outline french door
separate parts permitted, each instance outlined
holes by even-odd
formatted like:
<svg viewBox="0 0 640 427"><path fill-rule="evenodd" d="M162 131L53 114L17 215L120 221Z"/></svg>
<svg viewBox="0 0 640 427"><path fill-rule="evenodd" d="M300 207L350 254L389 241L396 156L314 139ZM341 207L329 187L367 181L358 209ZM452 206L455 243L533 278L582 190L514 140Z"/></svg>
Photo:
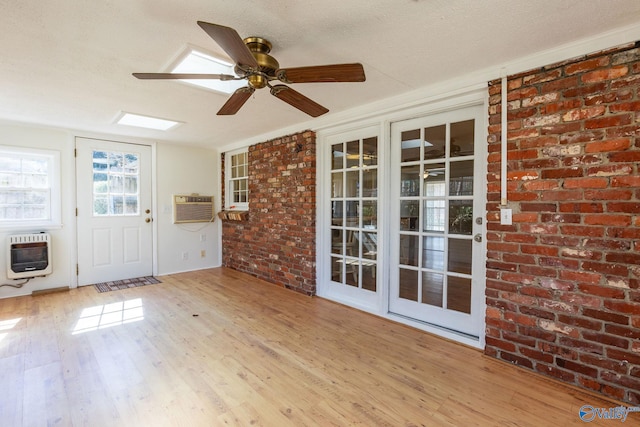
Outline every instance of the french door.
<svg viewBox="0 0 640 427"><path fill-rule="evenodd" d="M101 282L148 276L152 275L153 246L152 242L151 189L151 146L82 138L77 138L76 143L77 201L78 267L78 284L82 286Z"/></svg>
<svg viewBox="0 0 640 427"><path fill-rule="evenodd" d="M482 132L482 107L471 107L463 109L397 122L391 124L389 229L390 239L389 274L389 312L474 337L480 336L483 323L482 249L483 223L485 209L479 158L476 154Z"/></svg>

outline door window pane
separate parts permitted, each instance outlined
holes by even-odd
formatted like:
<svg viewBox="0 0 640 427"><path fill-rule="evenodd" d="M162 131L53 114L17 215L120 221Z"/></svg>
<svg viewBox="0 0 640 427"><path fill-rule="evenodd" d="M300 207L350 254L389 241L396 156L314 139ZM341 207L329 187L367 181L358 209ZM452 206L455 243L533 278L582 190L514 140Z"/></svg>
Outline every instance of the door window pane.
<svg viewBox="0 0 640 427"><path fill-rule="evenodd" d="M400 264L405 265L414 266L418 266L419 242L419 236L409 235L400 235Z"/></svg>
<svg viewBox="0 0 640 427"><path fill-rule="evenodd" d="M446 125L439 125L434 127L424 128L424 160L430 159L443 158L445 157L446 137Z"/></svg>
<svg viewBox="0 0 640 427"><path fill-rule="evenodd" d="M443 284L444 276L445 275L431 272L423 272L422 287L422 303L439 307L443 307Z"/></svg>
<svg viewBox="0 0 640 427"><path fill-rule="evenodd" d="M360 166L360 141L351 141L346 143L347 150L346 155L346 167L349 168L356 167Z"/></svg>
<svg viewBox="0 0 640 427"><path fill-rule="evenodd" d="M407 162L420 160L420 146L421 148L420 129L416 129L414 130L402 132L401 137L401 162Z"/></svg>
<svg viewBox="0 0 640 427"><path fill-rule="evenodd" d="M471 274L472 250L472 240L468 239L464 240L462 239L448 238L448 265L447 267L448 271L466 274Z"/></svg>
<svg viewBox="0 0 640 427"><path fill-rule="evenodd" d="M403 166L401 169L401 197L419 196L420 192L420 165L411 165L409 166Z"/></svg>
<svg viewBox="0 0 640 427"><path fill-rule="evenodd" d="M362 220L363 221L362 226L365 229L377 229L377 201L363 201Z"/></svg>
<svg viewBox="0 0 640 427"><path fill-rule="evenodd" d="M449 192L450 196L469 196L473 195L474 175L473 177L474 164L473 159L469 161L465 161L451 162L450 171L450 175Z"/></svg>
<svg viewBox="0 0 640 427"><path fill-rule="evenodd" d="M343 230L341 229L334 229L336 228L332 229L332 251L331 249L332 254L342 254L344 253Z"/></svg>
<svg viewBox="0 0 640 427"><path fill-rule="evenodd" d="M363 183L362 190L363 192L362 197L377 197L377 169L364 169L363 172Z"/></svg>
<svg viewBox="0 0 640 427"><path fill-rule="evenodd" d="M414 301L418 301L418 271L401 268L399 270L399 298Z"/></svg>
<svg viewBox="0 0 640 427"><path fill-rule="evenodd" d="M331 174L332 177L331 196L333 198L343 197L343 172L335 172Z"/></svg>
<svg viewBox="0 0 640 427"><path fill-rule="evenodd" d="M346 172L346 190L345 196L351 198L355 197L359 197L360 181L359 182L360 173L359 169L354 171L350 171Z"/></svg>
<svg viewBox="0 0 640 427"><path fill-rule="evenodd" d="M416 228L419 212L419 200L402 200L400 208L401 212L400 225L400 230L416 230Z"/></svg>
<svg viewBox="0 0 640 427"><path fill-rule="evenodd" d="M472 235L473 217L473 200L451 200L449 208L449 232L455 234Z"/></svg>
<svg viewBox="0 0 640 427"><path fill-rule="evenodd" d="M378 164L377 145L377 138L373 137L374 138L367 138L363 140L363 166L374 166Z"/></svg>
<svg viewBox="0 0 640 427"><path fill-rule="evenodd" d="M346 221L345 225L348 227L358 227L360 222L359 219L359 201L346 201Z"/></svg>
<svg viewBox="0 0 640 427"><path fill-rule="evenodd" d="M343 205L344 201L333 201L332 204L332 225L337 226L343 226Z"/></svg>
<svg viewBox="0 0 640 427"><path fill-rule="evenodd" d="M139 215L140 211L139 206L139 155L135 153L110 152L94 150L92 154L93 182L93 215L101 216Z"/></svg>
<svg viewBox="0 0 640 427"><path fill-rule="evenodd" d="M362 257L371 260L376 260L377 256L377 233L363 232L362 235L362 248L363 252Z"/></svg>
<svg viewBox="0 0 640 427"><path fill-rule="evenodd" d="M453 310L469 314L471 311L471 279L453 276L447 276L447 308Z"/></svg>
<svg viewBox="0 0 640 427"><path fill-rule="evenodd" d="M437 237L425 236L423 239L423 246L422 267L425 268L442 271L444 268L444 256L445 252L444 243L445 239L442 237Z"/></svg>
<svg viewBox="0 0 640 427"><path fill-rule="evenodd" d="M332 170L339 169L344 169L344 144L341 143L339 144L332 145Z"/></svg>
<svg viewBox="0 0 640 427"><path fill-rule="evenodd" d="M450 128L451 135L450 140L450 153L451 157L464 156L469 156L474 154L474 120L464 121L455 123L451 123Z"/></svg>
<svg viewBox="0 0 640 427"><path fill-rule="evenodd" d="M423 227L423 231L428 232L444 232L445 228L445 207L446 203L445 200L426 200L424 203L424 209L423 214L424 220Z"/></svg>

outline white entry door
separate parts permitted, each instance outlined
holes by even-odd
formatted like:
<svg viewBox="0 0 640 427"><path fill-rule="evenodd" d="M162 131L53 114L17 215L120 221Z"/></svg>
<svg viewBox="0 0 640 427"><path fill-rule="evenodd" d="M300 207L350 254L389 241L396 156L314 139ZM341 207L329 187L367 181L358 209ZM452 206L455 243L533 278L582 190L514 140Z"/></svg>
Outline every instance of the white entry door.
<svg viewBox="0 0 640 427"><path fill-rule="evenodd" d="M390 283L389 312L478 338L483 327L484 285L482 243L485 200L481 167L482 162L478 153L482 131L482 107L472 107L459 110L393 123L391 140Z"/></svg>
<svg viewBox="0 0 640 427"><path fill-rule="evenodd" d="M151 153L151 146L115 142L95 139L76 138L77 201L78 269L78 286L103 282L148 276L152 275L153 244L152 240Z"/></svg>

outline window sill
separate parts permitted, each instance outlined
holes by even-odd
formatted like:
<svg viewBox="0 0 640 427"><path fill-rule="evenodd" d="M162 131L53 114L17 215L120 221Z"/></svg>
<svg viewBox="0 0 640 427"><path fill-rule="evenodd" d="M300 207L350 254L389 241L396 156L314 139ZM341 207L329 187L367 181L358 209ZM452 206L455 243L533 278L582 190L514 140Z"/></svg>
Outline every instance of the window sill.
<svg viewBox="0 0 640 427"><path fill-rule="evenodd" d="M54 230L58 230L63 228L63 224L59 223L43 222L38 222L36 223L0 223L0 232L18 231L23 232L21 231L36 232Z"/></svg>
<svg viewBox="0 0 640 427"><path fill-rule="evenodd" d="M247 221L249 217L249 211L239 210L224 210L219 212L218 211L218 216L221 220L226 221Z"/></svg>

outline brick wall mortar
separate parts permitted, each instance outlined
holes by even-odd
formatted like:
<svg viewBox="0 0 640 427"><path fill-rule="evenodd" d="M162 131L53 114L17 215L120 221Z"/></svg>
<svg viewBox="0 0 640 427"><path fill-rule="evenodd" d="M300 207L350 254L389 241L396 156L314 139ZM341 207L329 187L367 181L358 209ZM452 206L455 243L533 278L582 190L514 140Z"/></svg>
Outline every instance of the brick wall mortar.
<svg viewBox="0 0 640 427"><path fill-rule="evenodd" d="M508 206L513 209L513 226L499 224L501 87L499 79L489 83L487 267L487 337L486 354L635 405L640 403L640 156L640 45L636 43L610 49L508 77Z"/></svg>
<svg viewBox="0 0 640 427"><path fill-rule="evenodd" d="M245 221L223 221L222 250L223 265L249 274L307 295L316 295L315 251L316 185L316 149L315 134L309 130L250 146L248 151L249 173L248 179L249 191L249 219Z"/></svg>

